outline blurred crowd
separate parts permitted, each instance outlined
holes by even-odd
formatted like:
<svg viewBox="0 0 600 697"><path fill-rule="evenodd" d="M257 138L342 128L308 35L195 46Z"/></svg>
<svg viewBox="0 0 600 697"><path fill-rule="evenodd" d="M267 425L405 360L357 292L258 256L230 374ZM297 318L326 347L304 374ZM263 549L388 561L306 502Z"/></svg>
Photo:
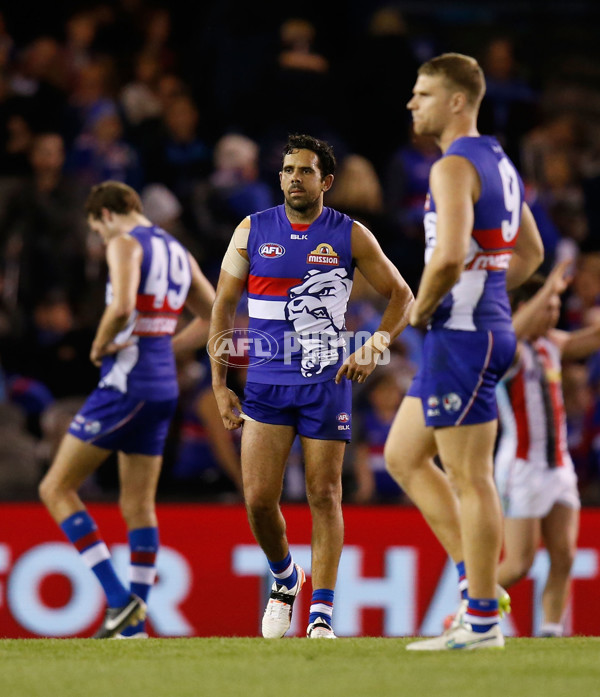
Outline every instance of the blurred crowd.
<svg viewBox="0 0 600 697"><path fill-rule="evenodd" d="M281 151L289 133L307 132L333 144L339 162L335 183L324 202L367 224L416 293L423 265L422 211L430 165L440 156L434 143L413 137L406 107L420 62L451 49L477 56L485 70L487 89L479 124L481 132L496 135L525 178L528 201L540 228L546 249L545 272L561 259L572 259L574 279L566 295L561 327L569 329L600 321L600 64L593 27L582 14L561 25L561 41L551 35L558 17L514 21L498 9L449 12L419 3L348 3L294 13L268 2L250 6L230 1L200 3L200 8L141 0L79 2L63 16L53 11L50 22L29 22L24 9L0 12L0 485L0 498L31 498L71 418L98 378L87 356L104 301L105 266L102 242L87 230L81 207L91 186L109 178L122 181L139 190L148 217L185 243L214 284L234 227L244 216L282 202L278 179ZM222 428L210 386L208 359L202 350L179 365L182 397L167 447L160 496L225 501L240 500L238 437ZM420 360L421 333L409 328L393 346L391 361L355 393L355 424L344 476L347 502L406 502L383 468L383 444L393 417ZM563 366L570 449L575 461L584 503L600 504L600 354L587 362ZM382 302L357 277L348 316L348 329L376 329ZM295 447L290 458L284 498L303 500L302 457ZM115 488L115 468L109 463L88 483L87 497L111 496ZM233 387L242 390L244 370L230 370Z"/></svg>

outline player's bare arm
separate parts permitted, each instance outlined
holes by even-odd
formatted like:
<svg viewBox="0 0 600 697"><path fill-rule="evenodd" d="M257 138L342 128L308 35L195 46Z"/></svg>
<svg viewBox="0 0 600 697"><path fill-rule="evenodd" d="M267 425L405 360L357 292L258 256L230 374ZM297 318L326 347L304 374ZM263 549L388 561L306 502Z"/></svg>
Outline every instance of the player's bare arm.
<svg viewBox="0 0 600 697"><path fill-rule="evenodd" d="M113 340L126 325L136 305L137 291L140 279L143 252L140 244L132 237L125 235L110 240L107 245L106 256L110 275L113 297L103 314L90 353L90 360L97 366L101 365L102 357L116 352L124 346L114 344Z"/></svg>
<svg viewBox="0 0 600 697"><path fill-rule="evenodd" d="M173 350L176 357L186 352L197 349L205 345L208 338L208 329L211 312L215 297L215 291L212 285L204 275L195 259L188 253L192 279L185 306L196 317L172 339Z"/></svg>
<svg viewBox="0 0 600 697"><path fill-rule="evenodd" d="M362 347L346 359L336 376L336 383L340 381L344 376L351 380L363 382L374 369L380 356L394 338L407 326L411 307L414 300L412 292L397 269L385 255L375 237L364 225L354 221L352 232L352 248L357 267L376 291L389 300L378 329L370 340Z"/></svg>
<svg viewBox="0 0 600 697"><path fill-rule="evenodd" d="M568 360L580 360L588 357L600 349L600 324L596 322L575 331L565 331L554 328L549 331L548 338L559 348L562 358ZM549 277L547 283L550 279L552 275L562 272L566 274L571 262L565 261L555 267ZM563 285L557 287L556 293L563 293L572 277L563 275Z"/></svg>
<svg viewBox="0 0 600 697"><path fill-rule="evenodd" d="M479 197L480 187L479 177L473 165L464 158L457 156L447 156L436 162L432 168L430 175L430 188L436 204L437 216L437 229L436 245L423 273L416 299L411 311L410 322L413 326L425 326L438 305L458 280L462 271L470 242L474 219L474 204Z"/></svg>
<svg viewBox="0 0 600 697"><path fill-rule="evenodd" d="M517 339L522 340L527 340L546 333L545 328L539 329L540 322L548 322L549 303L553 295L559 295L567 288L570 281L567 271L570 261L558 263L549 275L544 284L529 300L520 304L513 315L513 325Z"/></svg>
<svg viewBox="0 0 600 697"><path fill-rule="evenodd" d="M543 243L535 220L528 205L524 203L522 207L522 212L520 228L506 275L507 290L512 290L523 283L537 270L544 258L544 252Z"/></svg>
<svg viewBox="0 0 600 697"><path fill-rule="evenodd" d="M241 412L241 403L238 396L226 386L227 372L227 364L215 360L217 339L223 332L233 329L235 320L236 312L242 293L246 285L248 272L242 262L248 260L246 249L235 246L235 241L240 233L247 238L250 227L250 221L247 217L237 228L233 238L233 247L229 249L224 260L224 267L221 271L217 287L215 300L212 309L209 333L208 351L210 356L213 389L223 423L228 430L234 430L242 426L243 420L236 412ZM238 255L242 261L235 258L228 259L229 254ZM224 270L229 267L230 271Z"/></svg>

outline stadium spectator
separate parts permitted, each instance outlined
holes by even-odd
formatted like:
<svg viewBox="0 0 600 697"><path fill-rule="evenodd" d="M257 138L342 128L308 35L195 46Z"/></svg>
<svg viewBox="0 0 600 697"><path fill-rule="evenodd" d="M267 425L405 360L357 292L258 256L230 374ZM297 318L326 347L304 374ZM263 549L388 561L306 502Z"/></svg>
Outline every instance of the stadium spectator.
<svg viewBox="0 0 600 697"><path fill-rule="evenodd" d="M260 177L259 158L259 147L257 143L246 136L236 133L223 135L216 143L213 154L214 168L210 175L194 187L192 202L196 224L201 233L202 242L204 247L203 256L208 256L208 250L213 259L217 259L224 254L233 228L239 220L257 210L261 210L271 207L274 201L271 189Z"/></svg>
<svg viewBox="0 0 600 697"><path fill-rule="evenodd" d="M538 117L536 106L537 102L535 93L525 78L522 67L516 60L514 42L506 36L500 36L492 39L486 48L482 64L486 81L486 95L480 111L479 124L480 129L496 136L511 159L520 167L520 143L523 136L536 125Z"/></svg>
<svg viewBox="0 0 600 697"><path fill-rule="evenodd" d="M153 54L149 52L137 53L134 59L133 74L132 80L128 81L120 90L119 99L122 109L126 125L134 128L147 119L156 119L162 112L162 104L158 94L158 88L159 80L162 74L162 69L159 59Z"/></svg>
<svg viewBox="0 0 600 697"><path fill-rule="evenodd" d="M178 94L169 98L163 114L160 131L152 142L143 145L147 181L165 184L175 195L183 207L183 222L193 230L194 224L191 200L195 186L210 173L212 162L212 153L210 145L205 141L200 131L200 112L193 98L186 94Z"/></svg>
<svg viewBox="0 0 600 697"><path fill-rule="evenodd" d="M120 181L138 190L143 184L143 174L138 153L124 138L124 130L121 117L113 104L107 103L88 118L86 129L75 140L69 152L65 169L84 186L91 186L106 180Z"/></svg>
<svg viewBox="0 0 600 697"><path fill-rule="evenodd" d="M49 292L58 288L66 292L71 303L76 303L80 298L84 282L85 228L79 212L83 199L82 191L77 181L64 173L65 151L63 137L58 133L46 132L35 136L28 151L29 175L14 186L2 217L0 237L5 271L10 267L12 271L5 276L6 282L15 286L6 290L29 316L34 305Z"/></svg>

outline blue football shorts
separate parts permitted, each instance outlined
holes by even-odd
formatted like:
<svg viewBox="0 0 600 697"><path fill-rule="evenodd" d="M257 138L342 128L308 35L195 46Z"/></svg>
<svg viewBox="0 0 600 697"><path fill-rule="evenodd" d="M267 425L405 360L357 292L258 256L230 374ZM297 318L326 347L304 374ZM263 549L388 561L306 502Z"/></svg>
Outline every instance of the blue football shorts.
<svg viewBox="0 0 600 697"><path fill-rule="evenodd" d="M273 385L247 382L243 402L243 413L255 420L267 424L294 426L299 435L320 440L337 440L350 441L351 434L352 382L344 378L338 385L332 380L302 385Z"/></svg>
<svg viewBox="0 0 600 697"><path fill-rule="evenodd" d="M426 426L443 427L483 423L497 419L498 415L495 390L497 384L512 363L516 348L515 334L509 331L464 331L440 329L433 329L427 333L424 340L422 362L407 394L420 399L422 403Z"/></svg>
<svg viewBox="0 0 600 697"><path fill-rule="evenodd" d="M104 449L132 454L153 455L162 455L170 425L177 403L177 398L163 401L147 401L125 395L113 389L103 389L97 388L88 398L69 426L68 432L83 441Z"/></svg>

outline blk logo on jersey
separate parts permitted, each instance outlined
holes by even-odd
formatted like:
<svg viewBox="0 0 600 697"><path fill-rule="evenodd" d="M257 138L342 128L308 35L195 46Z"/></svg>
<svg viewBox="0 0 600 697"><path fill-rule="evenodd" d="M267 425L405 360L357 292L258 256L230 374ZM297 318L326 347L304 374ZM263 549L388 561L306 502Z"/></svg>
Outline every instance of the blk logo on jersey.
<svg viewBox="0 0 600 697"><path fill-rule="evenodd" d="M341 412L335 417L338 422L337 431L350 431L350 414L345 412Z"/></svg>
<svg viewBox="0 0 600 697"><path fill-rule="evenodd" d="M259 254L264 258L277 258L283 256L285 253L285 249L282 245L275 243L264 243L259 249Z"/></svg>
<svg viewBox="0 0 600 697"><path fill-rule="evenodd" d="M333 249L331 245L324 243L322 244L318 244L316 248L307 255L307 263L331 266L339 266L339 256Z"/></svg>

